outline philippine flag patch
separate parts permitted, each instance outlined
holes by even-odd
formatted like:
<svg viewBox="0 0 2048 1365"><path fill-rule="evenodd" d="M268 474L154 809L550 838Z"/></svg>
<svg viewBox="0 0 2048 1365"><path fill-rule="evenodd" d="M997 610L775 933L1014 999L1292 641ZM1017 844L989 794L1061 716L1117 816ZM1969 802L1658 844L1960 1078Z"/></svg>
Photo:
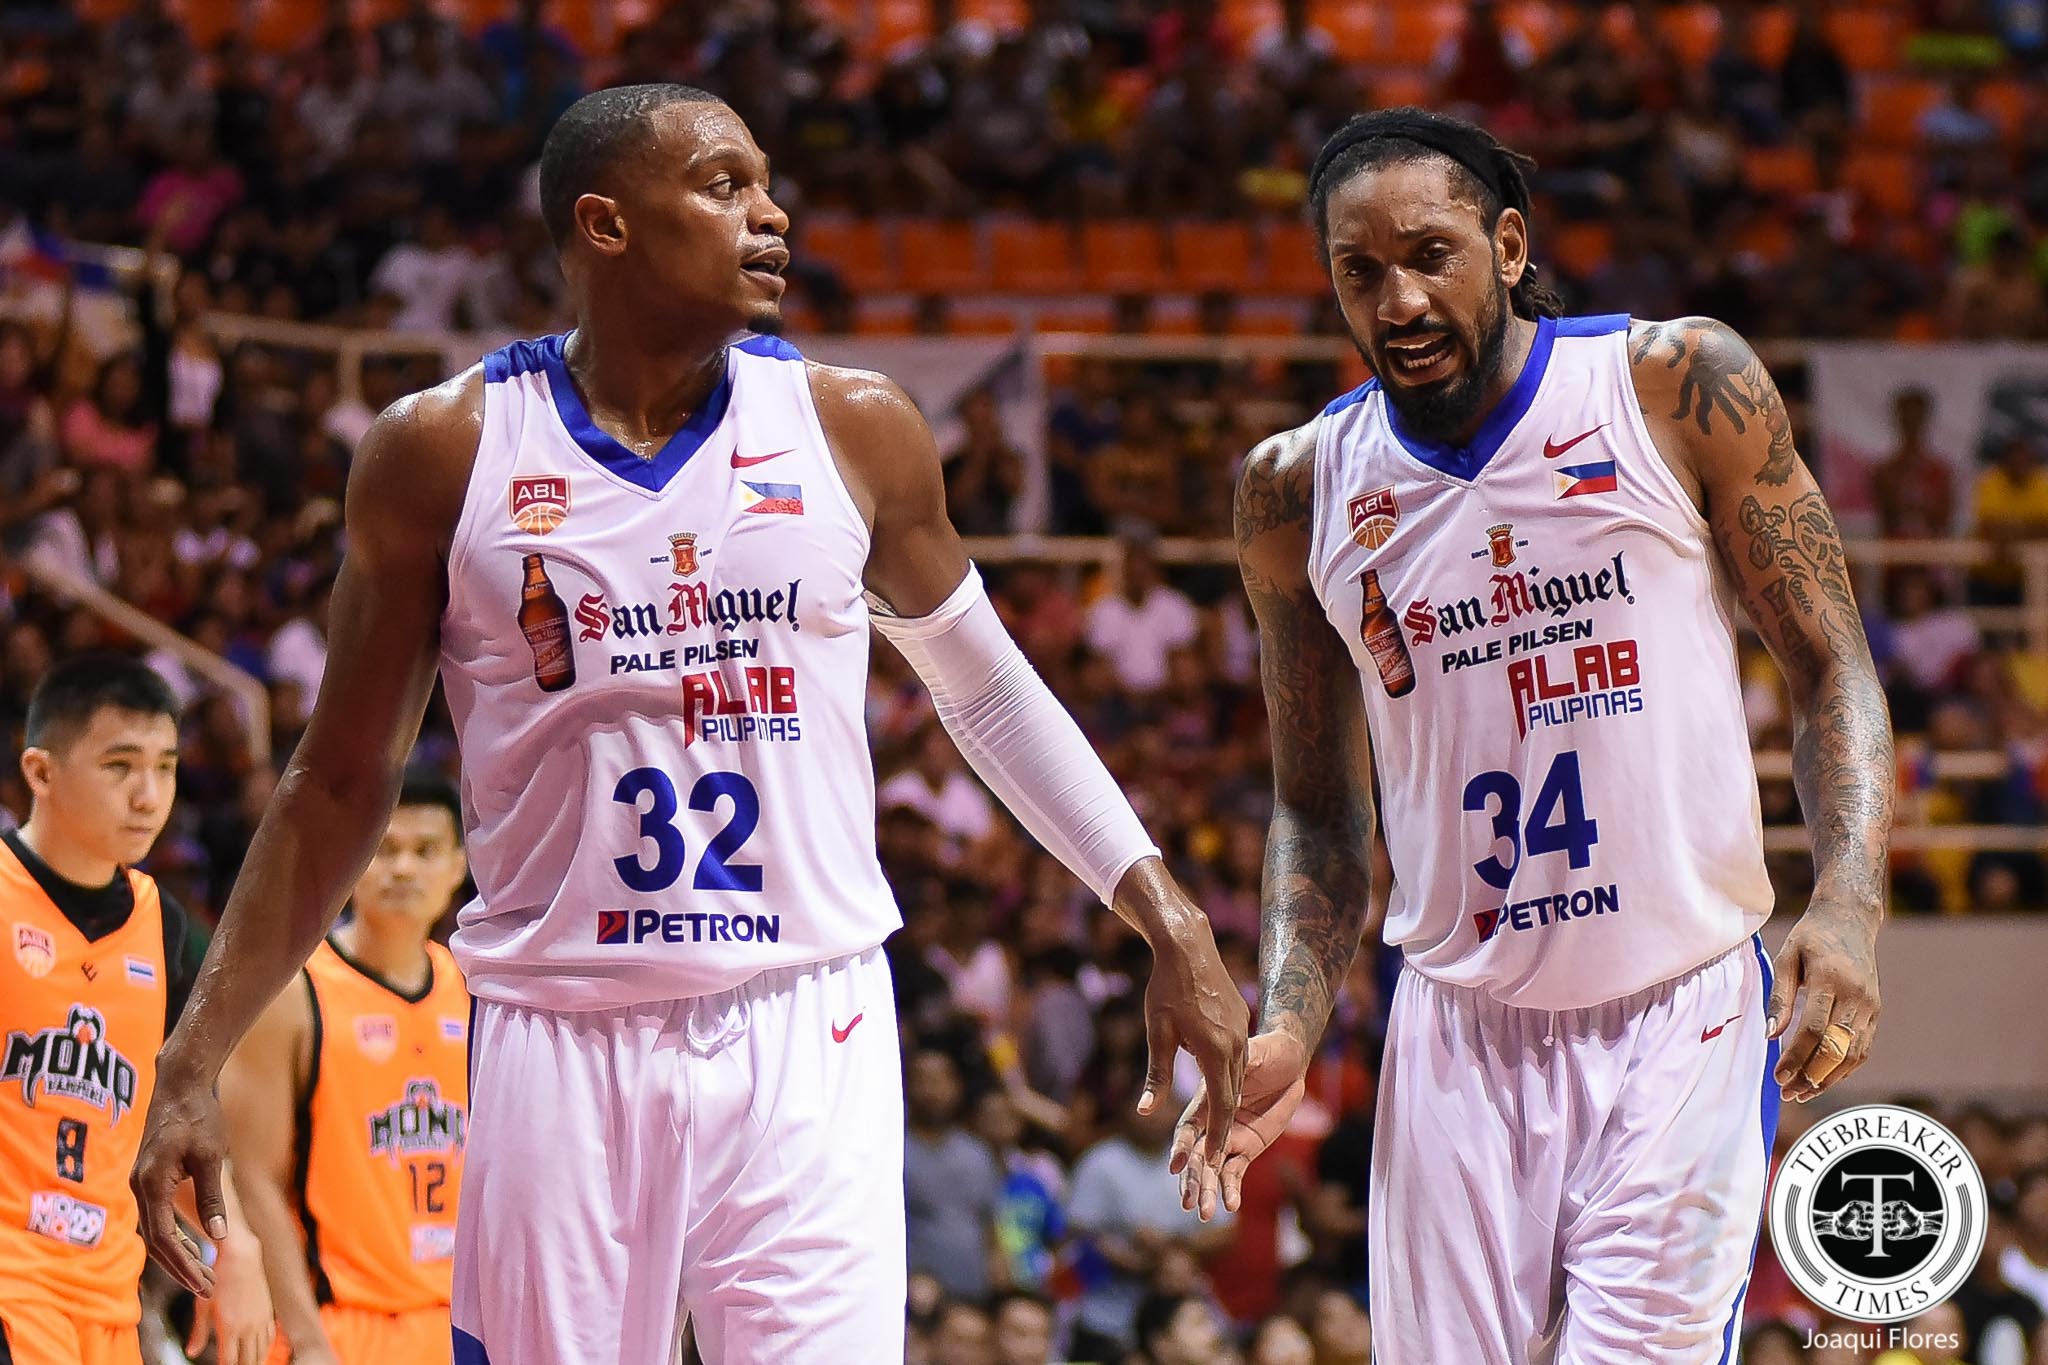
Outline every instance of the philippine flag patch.
<svg viewBox="0 0 2048 1365"><path fill-rule="evenodd" d="M1609 460L1559 468L1552 471L1555 487L1555 499L1560 500L1571 497L1614 492L1618 487L1615 461Z"/></svg>
<svg viewBox="0 0 2048 1365"><path fill-rule="evenodd" d="M761 514L804 515L803 491L800 484L754 482L742 480L742 486L745 512Z"/></svg>
<svg viewBox="0 0 2048 1365"><path fill-rule="evenodd" d="M129 984L152 989L157 983L157 974L153 964L145 958L134 956L125 956L126 976Z"/></svg>

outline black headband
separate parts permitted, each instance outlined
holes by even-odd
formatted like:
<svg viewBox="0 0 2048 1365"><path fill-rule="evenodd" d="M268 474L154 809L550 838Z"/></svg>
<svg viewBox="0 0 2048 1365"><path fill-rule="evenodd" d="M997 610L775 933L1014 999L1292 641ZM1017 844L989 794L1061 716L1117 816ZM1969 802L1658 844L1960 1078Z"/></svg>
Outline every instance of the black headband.
<svg viewBox="0 0 2048 1365"><path fill-rule="evenodd" d="M1518 173L1503 174L1503 163L1489 137L1473 125L1426 110L1408 107L1377 111L1353 117L1326 142L1312 166L1309 179L1313 188L1342 154L1363 143L1391 139L1405 140L1452 159L1474 176L1503 207L1512 207L1527 214L1527 192Z"/></svg>

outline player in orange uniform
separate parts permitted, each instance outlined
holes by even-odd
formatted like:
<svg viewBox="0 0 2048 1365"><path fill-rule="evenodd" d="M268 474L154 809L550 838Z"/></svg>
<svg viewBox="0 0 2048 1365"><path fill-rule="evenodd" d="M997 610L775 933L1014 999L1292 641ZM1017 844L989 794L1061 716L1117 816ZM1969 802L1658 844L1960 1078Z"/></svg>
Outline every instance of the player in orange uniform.
<svg viewBox="0 0 2048 1365"><path fill-rule="evenodd" d="M428 937L466 878L459 799L444 783L409 781L352 900L352 913L314 953L301 975L261 1017L222 1072L221 1091L245 1206L264 1246L282 1331L271 1360L307 1365L445 1365L452 1347L449 1310L457 1200L467 1127L467 993L451 955Z"/></svg>
<svg viewBox="0 0 2048 1365"><path fill-rule="evenodd" d="M30 700L21 768L33 798L28 823L0 836L0 1361L20 1365L139 1365L140 1280L146 1258L129 1179L155 1077L155 1056L190 983L181 952L185 912L146 875L126 866L145 855L167 821L175 796L178 741L175 696L150 669L124 656L92 654L55 665ZM213 1311L198 1313L192 1351L218 1326L223 1365L255 1365L271 1343L271 1312L257 1246L231 1205L232 1231L217 1226Z"/></svg>

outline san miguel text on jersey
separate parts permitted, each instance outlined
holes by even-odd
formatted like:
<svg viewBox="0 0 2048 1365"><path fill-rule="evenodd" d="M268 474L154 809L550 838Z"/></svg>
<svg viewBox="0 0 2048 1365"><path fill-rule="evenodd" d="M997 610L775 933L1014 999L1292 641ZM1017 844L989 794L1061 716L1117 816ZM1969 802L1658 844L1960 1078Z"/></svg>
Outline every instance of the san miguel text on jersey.
<svg viewBox="0 0 2048 1365"><path fill-rule="evenodd" d="M1760 810L1737 677L1732 606L1705 523L1648 435L1630 375L1626 317L1543 319L1521 376L1467 446L1447 447L1408 434L1376 382L1331 402L1317 423L1311 578L1331 625L1345 637L1359 672L1394 877L1386 933L1416 969L1451 985L1483 987L1508 1004L1559 1010L1607 1000L1670 978L1736 945L1768 916L1771 892L1762 866Z"/></svg>

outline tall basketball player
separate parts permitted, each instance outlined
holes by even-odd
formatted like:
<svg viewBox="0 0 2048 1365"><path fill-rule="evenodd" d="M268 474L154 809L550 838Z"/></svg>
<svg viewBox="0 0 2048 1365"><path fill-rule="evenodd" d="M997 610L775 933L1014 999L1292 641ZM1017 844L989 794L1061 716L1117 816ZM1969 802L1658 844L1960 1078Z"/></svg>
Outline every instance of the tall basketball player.
<svg viewBox="0 0 2048 1365"><path fill-rule="evenodd" d="M33 798L27 823L0 836L0 1041L0 1361L12 1365L141 1365L139 1285L145 1262L129 1180L167 1023L181 1009L192 980L183 956L184 910L134 867L159 837L175 801L178 752L177 701L164 681L139 661L116 653L69 658L50 669L30 698L21 768ZM245 1228L220 1226L211 1305L195 1315L192 1354L217 1330L222 1365L257 1365L269 1347L273 1324L259 1247ZM186 1217L197 1215L188 1184L177 1196ZM220 1217L239 1225L240 1209L221 1209Z"/></svg>
<svg viewBox="0 0 2048 1365"><path fill-rule="evenodd" d="M1329 141L1313 169L1312 204L1348 329L1378 377L1253 452L1236 498L1240 566L1259 621L1278 790L1265 887L1261 1022L1222 1170L1196 1149L1228 1112L1197 1097L1178 1134L1185 1200L1235 1205L1244 1167L1284 1125L1362 932L1375 779L1394 876L1384 934L1407 961L1393 1000L1376 1133L1369 1238L1375 1357L1394 1365L1716 1361L1730 1352L1759 1224L1778 1099L1811 1099L1864 1061L1878 1012L1874 943L1884 905L1892 781L1890 729L1829 509L1794 450L1781 397L1750 347L1720 323L1564 316L1530 271L1525 162L1472 125L1418 110L1357 117ZM1771 969L1755 933L1773 908L1738 685L1732 589L1791 684L1797 785L1813 841L1817 887Z"/></svg>
<svg viewBox="0 0 2048 1365"><path fill-rule="evenodd" d="M196 1266L164 1214L169 1184L188 1170L212 1192L222 1133L211 1081L233 1044L319 942L380 836L438 664L463 749L465 824L478 898L463 910L453 946L478 1003L453 1302L456 1360L465 1365L638 1365L668 1359L685 1309L712 1364L900 1361L905 1279L902 1091L892 993L880 945L900 922L875 856L873 775L862 722L870 617L915 666L968 759L1032 832L1152 944L1146 1109L1167 1090L1176 1046L1188 1047L1217 1092L1236 1093L1246 1020L1201 914L1171 880L1121 793L1000 625L949 523L933 436L902 390L880 376L808 364L773 331L788 257L763 155L730 107L688 87L642 85L586 96L548 135L540 191L578 317L570 335L516 344L381 416L356 457L346 511L350 553L334 591L329 669L309 728L265 817L181 1025L169 1043L138 1182L153 1250L186 1278Z"/></svg>
<svg viewBox="0 0 2048 1365"><path fill-rule="evenodd" d="M237 1179L249 1220L264 1248L281 1333L271 1360L299 1365L439 1365L449 1358L453 1251L466 1140L469 997L450 953L430 938L465 879L459 798L444 782L410 778L350 903L350 916L316 949L300 976L259 1018L222 1071L221 1091Z"/></svg>

